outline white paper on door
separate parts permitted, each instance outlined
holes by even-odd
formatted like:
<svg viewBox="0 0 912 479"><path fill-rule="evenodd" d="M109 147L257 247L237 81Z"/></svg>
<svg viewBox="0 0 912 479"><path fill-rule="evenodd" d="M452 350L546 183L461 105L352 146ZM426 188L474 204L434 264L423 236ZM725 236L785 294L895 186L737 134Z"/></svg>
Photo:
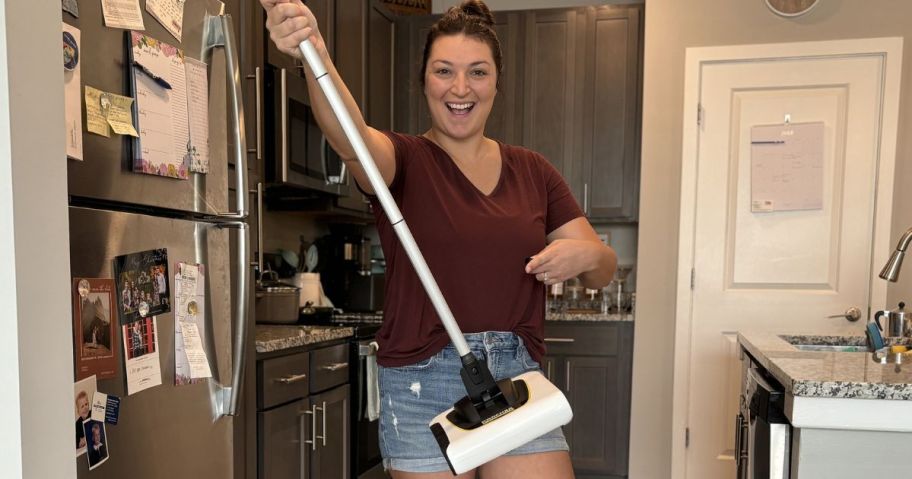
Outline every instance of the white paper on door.
<svg viewBox="0 0 912 479"><path fill-rule="evenodd" d="M756 213L802 210L818 210L823 208L823 157L825 124L820 122L760 125L751 127L751 212Z"/></svg>

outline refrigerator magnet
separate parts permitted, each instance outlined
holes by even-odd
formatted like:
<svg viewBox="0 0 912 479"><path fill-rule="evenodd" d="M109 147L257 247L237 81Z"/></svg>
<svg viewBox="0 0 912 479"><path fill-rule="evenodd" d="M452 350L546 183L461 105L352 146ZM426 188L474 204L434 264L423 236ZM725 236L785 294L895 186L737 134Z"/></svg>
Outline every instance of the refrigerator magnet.
<svg viewBox="0 0 912 479"><path fill-rule="evenodd" d="M63 33L63 50L64 68L68 71L73 71L78 64L79 58L79 45L72 33L65 31Z"/></svg>

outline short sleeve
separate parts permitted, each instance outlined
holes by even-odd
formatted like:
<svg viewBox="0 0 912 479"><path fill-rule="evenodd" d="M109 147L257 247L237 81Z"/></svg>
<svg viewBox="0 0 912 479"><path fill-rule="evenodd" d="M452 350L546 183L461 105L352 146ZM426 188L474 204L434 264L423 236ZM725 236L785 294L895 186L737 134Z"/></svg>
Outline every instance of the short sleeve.
<svg viewBox="0 0 912 479"><path fill-rule="evenodd" d="M407 165L407 159L412 146L414 142L410 136L384 130L380 131L387 136L392 142L394 149L394 159L396 167L396 171L393 180L389 186L391 192L396 191L402 182L401 178L405 175L404 171ZM355 182L359 191L366 196L372 198L377 196L375 195L366 193L360 184Z"/></svg>
<svg viewBox="0 0 912 479"><path fill-rule="evenodd" d="M574 219L585 216L575 199L569 187L563 177L550 162L540 157L547 195L546 235Z"/></svg>

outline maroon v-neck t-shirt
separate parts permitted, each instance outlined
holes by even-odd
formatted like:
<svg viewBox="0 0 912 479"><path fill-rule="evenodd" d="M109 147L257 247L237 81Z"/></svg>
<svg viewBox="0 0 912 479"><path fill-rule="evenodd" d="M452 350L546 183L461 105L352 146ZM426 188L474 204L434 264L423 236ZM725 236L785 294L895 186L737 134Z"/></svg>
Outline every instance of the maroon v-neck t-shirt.
<svg viewBox="0 0 912 479"><path fill-rule="evenodd" d="M583 213L559 172L539 154L521 147L499 144L502 161L501 175L493 191L486 196L473 185L443 149L424 137L385 132L395 147L396 172L390 190L461 330L465 333L492 331L512 331L522 338L533 358L539 361L545 352L543 333L545 310L545 286L524 270L524 259L541 251L546 245L546 235ZM450 340L394 230L376 197L371 197L377 227L386 261L386 290L383 325L377 335L379 364L386 368L413 364L439 352Z"/></svg>

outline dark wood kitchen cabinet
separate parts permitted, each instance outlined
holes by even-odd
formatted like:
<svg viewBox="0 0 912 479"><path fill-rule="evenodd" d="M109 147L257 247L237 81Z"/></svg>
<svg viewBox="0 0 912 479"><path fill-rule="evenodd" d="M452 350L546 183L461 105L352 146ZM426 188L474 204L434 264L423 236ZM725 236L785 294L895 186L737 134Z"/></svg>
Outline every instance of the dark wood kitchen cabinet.
<svg viewBox="0 0 912 479"><path fill-rule="evenodd" d="M564 392L573 410L574 416L570 424L564 427L564 433L570 446L571 458L576 475L579 479L619 479L627 476L632 362L633 322L582 322L546 322L545 334L548 351L541 365L546 376Z"/></svg>
<svg viewBox="0 0 912 479"><path fill-rule="evenodd" d="M263 81L265 66L266 43L268 36L265 32L265 12L258 0L233 0L226 2L226 10L232 17L234 25L236 47L238 54L240 79L241 79L247 154L247 163L249 174L249 184L251 188L263 177L263 135L265 104ZM233 168L233 159L229 159Z"/></svg>
<svg viewBox="0 0 912 479"><path fill-rule="evenodd" d="M309 351L298 348L292 353L271 353L266 357L257 359L257 479L349 479L350 473L350 403L350 386L348 382L348 342L329 346L313 345Z"/></svg>
<svg viewBox="0 0 912 479"><path fill-rule="evenodd" d="M642 52L642 5L618 5L567 10L526 12L523 135L524 145L543 154L563 175L584 211L592 222L636 222L639 190L639 155Z"/></svg>
<svg viewBox="0 0 912 479"><path fill-rule="evenodd" d="M522 54L525 60L524 73L522 132L522 145L540 153L553 164L569 184L576 197L580 201L582 188L581 172L576 150L580 135L577 109L580 95L579 80L584 76L583 63L577 52L582 50L585 36L583 30L584 11L579 9L529 11L524 14L525 32Z"/></svg>
<svg viewBox="0 0 912 479"><path fill-rule="evenodd" d="M587 9L585 17L585 36L582 59L583 75L577 84L582 86L578 127L581 136L577 150L572 157L580 168L578 182L582 180L582 191L576 189L587 216L594 222L635 222L638 214L642 59L642 9L639 5L607 8Z"/></svg>
<svg viewBox="0 0 912 479"><path fill-rule="evenodd" d="M393 101L393 74L395 26L395 16L377 0L342 1L337 4L337 54L336 63L339 73L359 107L368 125L381 130L392 129ZM341 209L366 214L371 210L366 198L357 188L351 175L346 175L348 190L336 200L336 206Z"/></svg>

